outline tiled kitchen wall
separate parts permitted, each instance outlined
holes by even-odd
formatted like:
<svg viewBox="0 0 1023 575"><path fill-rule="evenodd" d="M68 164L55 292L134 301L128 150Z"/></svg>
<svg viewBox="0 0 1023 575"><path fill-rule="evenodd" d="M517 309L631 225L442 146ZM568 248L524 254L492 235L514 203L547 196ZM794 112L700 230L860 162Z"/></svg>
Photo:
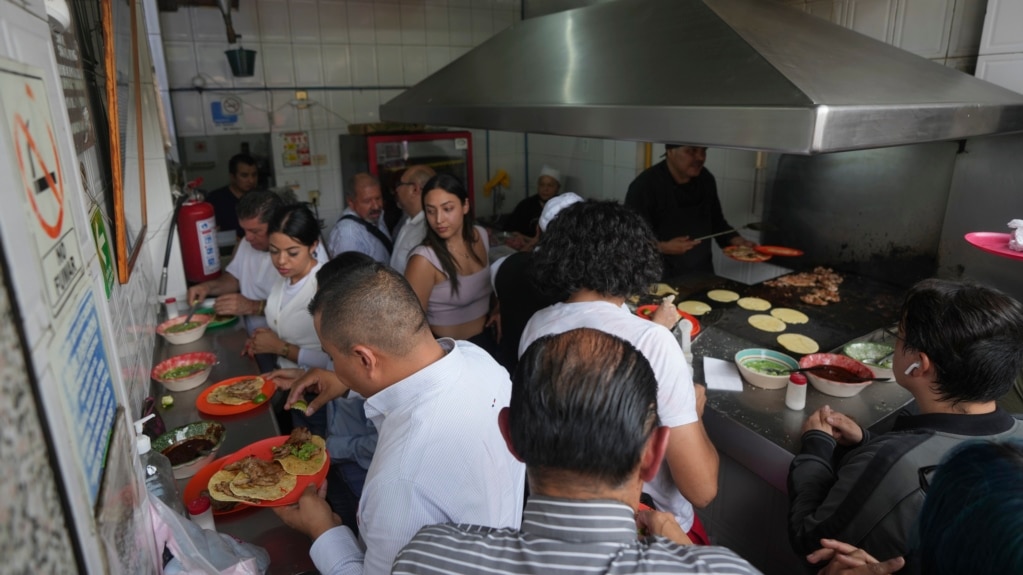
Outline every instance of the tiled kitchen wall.
<svg viewBox="0 0 1023 575"><path fill-rule="evenodd" d="M242 0L232 19L245 47L258 50L256 72L252 78L232 78L224 52L229 47L219 11L213 8L185 8L159 16L178 135L212 135L225 131L211 121L209 103L229 93L244 101L240 130L252 132L310 131L314 166L284 169L277 152L274 159L278 185L291 186L303 200L309 190L322 190L320 214L330 224L342 210L340 193L346 174L340 173L337 137L350 123L377 122L379 105L520 19L521 0L396 0L356 1L324 0ZM494 211L493 199L482 195L482 185L501 168L510 174L512 182L499 211L510 212L518 201L535 191L537 174L545 163L562 171L565 189L593 198L623 199L629 183L642 168L643 144L611 140L473 130L478 214L486 216ZM938 9L920 0L787 0L796 8L897 45L939 62L973 73L986 0L943 0ZM754 190L755 152L722 149L709 151L707 166L716 176L726 217L737 227L759 219L760 210ZM292 104L295 88L308 88L312 105L302 110ZM655 144L652 161L659 161L664 147ZM196 81L205 84L204 92L190 91ZM280 137L274 137L274 147L280 151Z"/></svg>

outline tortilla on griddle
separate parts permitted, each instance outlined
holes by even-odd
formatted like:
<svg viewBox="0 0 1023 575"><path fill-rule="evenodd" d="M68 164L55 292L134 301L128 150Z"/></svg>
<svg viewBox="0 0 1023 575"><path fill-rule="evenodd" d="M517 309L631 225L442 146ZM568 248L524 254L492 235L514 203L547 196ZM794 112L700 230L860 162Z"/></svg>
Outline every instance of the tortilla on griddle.
<svg viewBox="0 0 1023 575"><path fill-rule="evenodd" d="M213 404L240 405L251 402L255 397L261 393L265 381L260 377L254 377L229 385L220 386L212 390L207 397L207 402Z"/></svg>
<svg viewBox="0 0 1023 575"><path fill-rule="evenodd" d="M292 454L282 457L275 457L275 460L279 462L286 472L295 475L313 475L320 471L326 463L327 457L325 439L315 435L311 437L311 443L315 444L319 448L319 452L308 459L304 460Z"/></svg>

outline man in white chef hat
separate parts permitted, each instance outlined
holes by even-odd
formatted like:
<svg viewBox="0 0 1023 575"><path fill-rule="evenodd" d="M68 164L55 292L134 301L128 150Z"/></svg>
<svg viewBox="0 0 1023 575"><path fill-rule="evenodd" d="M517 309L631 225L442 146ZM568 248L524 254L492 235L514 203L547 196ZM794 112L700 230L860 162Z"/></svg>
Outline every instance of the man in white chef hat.
<svg viewBox="0 0 1023 575"><path fill-rule="evenodd" d="M522 247L521 251L527 251L531 249L538 239L538 225L544 207L547 202L559 194L562 187L561 173L549 165L544 165L537 180L537 193L522 200L517 206L509 218L506 229L520 234L528 238Z"/></svg>

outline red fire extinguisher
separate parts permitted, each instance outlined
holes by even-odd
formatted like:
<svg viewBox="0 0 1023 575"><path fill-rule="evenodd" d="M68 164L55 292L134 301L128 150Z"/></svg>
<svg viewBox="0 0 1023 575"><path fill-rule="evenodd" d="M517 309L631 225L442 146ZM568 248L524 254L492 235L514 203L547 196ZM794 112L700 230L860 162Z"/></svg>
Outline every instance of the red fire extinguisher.
<svg viewBox="0 0 1023 575"><path fill-rule="evenodd" d="M194 284L210 280L219 276L221 272L214 208L211 204L199 199L188 199L179 208L176 222L179 233L185 275L187 282Z"/></svg>

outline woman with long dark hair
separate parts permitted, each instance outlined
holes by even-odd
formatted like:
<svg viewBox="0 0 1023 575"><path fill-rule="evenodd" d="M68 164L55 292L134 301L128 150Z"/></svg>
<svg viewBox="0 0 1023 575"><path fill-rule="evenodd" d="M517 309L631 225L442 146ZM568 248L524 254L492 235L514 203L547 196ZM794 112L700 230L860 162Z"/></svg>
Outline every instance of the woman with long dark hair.
<svg viewBox="0 0 1023 575"><path fill-rule="evenodd" d="M490 308L491 288L489 274L488 251L489 247L487 233L483 227L475 226L468 199L468 191L458 178L447 174L439 174L429 180L423 188L422 201L428 225L423 243L412 251L405 274L427 314L427 319L435 336L475 341L487 348L492 348L484 330Z"/></svg>
<svg viewBox="0 0 1023 575"><path fill-rule="evenodd" d="M259 328L247 342L246 351L251 354L268 353L279 355L278 363L281 368L292 368L301 365L325 368L329 359L322 349L307 307L317 288L316 273L322 265L315 257L315 252L321 241L320 229L316 216L303 204L291 204L278 209L270 220L268 229L270 257L280 277L271 290L266 302L265 313L269 328Z"/></svg>

